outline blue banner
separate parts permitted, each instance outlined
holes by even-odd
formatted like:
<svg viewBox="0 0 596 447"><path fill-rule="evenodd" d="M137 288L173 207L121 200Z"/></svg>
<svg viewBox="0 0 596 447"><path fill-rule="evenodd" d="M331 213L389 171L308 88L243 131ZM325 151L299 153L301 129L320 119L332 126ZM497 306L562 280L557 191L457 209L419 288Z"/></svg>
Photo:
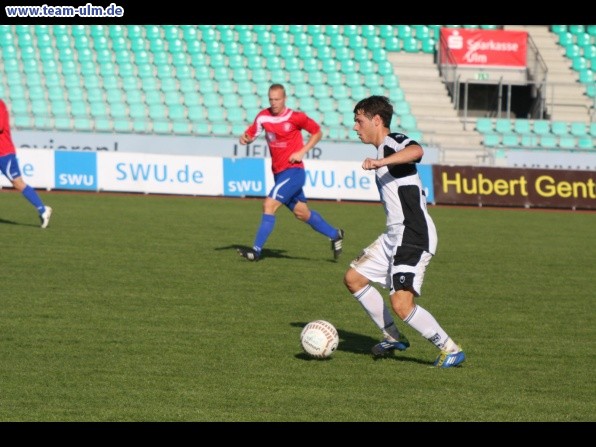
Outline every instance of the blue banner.
<svg viewBox="0 0 596 447"><path fill-rule="evenodd" d="M98 190L97 179L97 157L95 152L81 152L55 151L55 187L58 189L81 190Z"/></svg>
<svg viewBox="0 0 596 447"><path fill-rule="evenodd" d="M267 195L265 176L265 163L263 159L245 158L224 158L224 196L259 196L263 197Z"/></svg>

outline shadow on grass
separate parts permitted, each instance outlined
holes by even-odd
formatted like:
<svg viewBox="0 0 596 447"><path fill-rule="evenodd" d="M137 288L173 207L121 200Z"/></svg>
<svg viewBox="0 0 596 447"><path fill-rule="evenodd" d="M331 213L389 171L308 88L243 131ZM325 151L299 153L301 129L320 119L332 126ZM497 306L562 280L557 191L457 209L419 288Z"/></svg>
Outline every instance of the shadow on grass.
<svg viewBox="0 0 596 447"><path fill-rule="evenodd" d="M263 248L260 258L258 262L262 262L264 260L268 258L272 258L295 259L308 260L311 258L293 256L289 256L285 254L287 250L283 250ZM234 249L232 250L236 251L239 249L246 249L253 248L248 246L240 245L230 245L226 246L214 248L217 251Z"/></svg>
<svg viewBox="0 0 596 447"><path fill-rule="evenodd" d="M411 362L426 365L433 365L434 359L431 361L401 356L399 354L389 354L388 356L380 358L374 358L371 353L371 348L380 341L379 340L368 336L348 331L338 329L340 340L337 350L370 356L374 360L394 360L402 362ZM305 353L299 353L294 357L304 360L331 360L333 356L326 359L317 359L309 356ZM309 322L293 322L289 324L294 327L303 328Z"/></svg>
<svg viewBox="0 0 596 447"><path fill-rule="evenodd" d="M17 222L0 218L0 224L18 225L23 226L34 226L36 227L40 225L37 225L26 223Z"/></svg>

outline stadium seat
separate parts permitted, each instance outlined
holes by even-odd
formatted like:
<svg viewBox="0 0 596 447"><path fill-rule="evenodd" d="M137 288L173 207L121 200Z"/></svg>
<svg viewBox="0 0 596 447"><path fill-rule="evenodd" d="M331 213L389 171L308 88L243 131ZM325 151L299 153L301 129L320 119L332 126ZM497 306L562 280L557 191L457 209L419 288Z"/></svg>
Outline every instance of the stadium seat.
<svg viewBox="0 0 596 447"><path fill-rule="evenodd" d="M149 116L147 107L142 103L131 103L133 104L129 104L129 111L130 117L136 120L142 119L146 119Z"/></svg>
<svg viewBox="0 0 596 447"><path fill-rule="evenodd" d="M172 132L172 124L170 121L161 119L159 120L154 120L153 123L153 132L158 134L167 135L171 134Z"/></svg>
<svg viewBox="0 0 596 447"><path fill-rule="evenodd" d="M400 128L406 131L406 132L414 130L417 130L417 122L415 117L411 114L402 114L404 115L400 115L400 119L399 124Z"/></svg>
<svg viewBox="0 0 596 447"><path fill-rule="evenodd" d="M304 97L299 100L298 106L296 108L305 112L309 114L313 112L317 109L318 105L318 103L316 99L312 97Z"/></svg>
<svg viewBox="0 0 596 447"><path fill-rule="evenodd" d="M313 96L319 100L330 98L332 95L332 89L329 85L325 84L318 84L313 86Z"/></svg>
<svg viewBox="0 0 596 447"><path fill-rule="evenodd" d="M416 38L412 37L407 37L409 38L406 38L402 41L403 45L403 50L409 53L418 53L419 51L419 42Z"/></svg>
<svg viewBox="0 0 596 447"><path fill-rule="evenodd" d="M539 137L535 135L531 134L522 134L521 136L520 143L522 148L530 149L534 149L538 147L539 145Z"/></svg>
<svg viewBox="0 0 596 447"><path fill-rule="evenodd" d="M380 75L375 71L371 71L371 72L364 74L364 83L367 87L371 88L382 85L382 83Z"/></svg>
<svg viewBox="0 0 596 447"><path fill-rule="evenodd" d="M82 100L78 100L74 101L70 101L70 111L73 117L76 118L86 118L89 116L89 112L87 106L87 102Z"/></svg>
<svg viewBox="0 0 596 447"><path fill-rule="evenodd" d="M308 75L307 80L309 84L313 86L321 84L324 84L326 79L326 74L325 74L320 71L309 72Z"/></svg>
<svg viewBox="0 0 596 447"><path fill-rule="evenodd" d="M596 76L594 71L588 68L584 68L586 69L579 70L579 81L587 84L596 82Z"/></svg>
<svg viewBox="0 0 596 447"><path fill-rule="evenodd" d="M352 85L350 88L350 94L352 99L357 102L358 101L365 97L369 96L370 91L366 86L360 85Z"/></svg>
<svg viewBox="0 0 596 447"><path fill-rule="evenodd" d="M561 121L552 121L551 124L551 133L558 136L563 136L568 134L568 126L567 122Z"/></svg>
<svg viewBox="0 0 596 447"><path fill-rule="evenodd" d="M115 102L108 104L108 108L109 116L113 118L116 127L116 121L122 119L129 119L129 113L128 108L125 102L121 101L122 102Z"/></svg>
<svg viewBox="0 0 596 447"><path fill-rule="evenodd" d="M491 118L481 117L477 119L475 129L479 132L485 134L494 132L493 121Z"/></svg>
<svg viewBox="0 0 596 447"><path fill-rule="evenodd" d="M573 35L569 32L561 32L559 33L558 34L558 42L560 46L567 47L565 46L570 45L574 44L575 40Z"/></svg>
<svg viewBox="0 0 596 447"><path fill-rule="evenodd" d="M393 66L393 64L387 60L383 61L378 62L378 71L382 76L396 78Z"/></svg>
<svg viewBox="0 0 596 447"><path fill-rule="evenodd" d="M318 107L320 111L325 112L329 112L336 111L337 107L335 100L331 97L324 96L319 98L318 99Z"/></svg>
<svg viewBox="0 0 596 447"><path fill-rule="evenodd" d="M521 135L527 134L531 133L531 124L530 120L526 119L515 119L513 125L513 130L517 133Z"/></svg>
<svg viewBox="0 0 596 447"><path fill-rule="evenodd" d="M584 136L582 136L578 137L577 143L577 147L580 149L585 150L591 150L595 148L596 147L594 142L592 138L588 135Z"/></svg>
<svg viewBox="0 0 596 447"><path fill-rule="evenodd" d="M241 107L232 107L234 108L229 108L227 112L227 118L232 124L239 123L243 125L243 126L247 126L246 125L247 118L244 109Z"/></svg>
<svg viewBox="0 0 596 447"><path fill-rule="evenodd" d="M311 96L313 92L312 90L312 86L310 84L306 83L296 83L298 84L294 84L294 96L295 96L299 99L303 98L304 97Z"/></svg>
<svg viewBox="0 0 596 447"><path fill-rule="evenodd" d="M398 115L407 115L411 113L411 111L409 103L402 101L394 105L394 113Z"/></svg>
<svg viewBox="0 0 596 447"><path fill-rule="evenodd" d="M435 52L436 48L436 42L437 42L434 38L430 37L426 37L421 40L421 48L422 52L429 54L433 54Z"/></svg>
<svg viewBox="0 0 596 447"><path fill-rule="evenodd" d="M342 99L349 98L350 94L351 93L349 88L344 84L340 84L340 85L333 86L332 90L332 94L333 98L337 100Z"/></svg>
<svg viewBox="0 0 596 447"><path fill-rule="evenodd" d="M580 47L577 45L572 43L564 46L565 50L565 55L569 58L571 59L575 57L580 56L582 55L582 51Z"/></svg>
<svg viewBox="0 0 596 447"><path fill-rule="evenodd" d="M233 108L239 107L241 103L240 98L240 96L234 93L229 93L225 95L223 95L223 100L222 104L225 109L229 110Z"/></svg>
<svg viewBox="0 0 596 447"><path fill-rule="evenodd" d="M32 116L28 114L24 113L26 114L13 114L14 118L14 124L16 128L21 129L28 129L33 128L34 124L34 121Z"/></svg>
<svg viewBox="0 0 596 447"><path fill-rule="evenodd" d="M72 130L73 126L73 119L67 116L58 116L54 118L54 127L59 130L63 130L65 131Z"/></svg>
<svg viewBox="0 0 596 447"><path fill-rule="evenodd" d="M550 134L550 124L548 120L536 120L535 122L534 120L532 127L532 131L539 136L546 135Z"/></svg>
<svg viewBox="0 0 596 447"><path fill-rule="evenodd" d="M494 134L486 133L488 134L484 134L482 142L485 147L496 147L498 146L500 142L500 138L501 138L499 134L493 133Z"/></svg>
<svg viewBox="0 0 596 447"><path fill-rule="evenodd" d="M558 141L557 137L551 134L545 134L540 137L539 142L540 147L546 149L552 149L556 148Z"/></svg>
<svg viewBox="0 0 596 447"><path fill-rule="evenodd" d="M190 123L186 121L174 121L172 124L171 130L174 134L179 135L191 135L192 133L192 127Z"/></svg>
<svg viewBox="0 0 596 447"><path fill-rule="evenodd" d="M187 107L193 106L193 105L197 104L201 104L201 95L195 90L191 90L193 91L183 92L182 99L182 103Z"/></svg>
<svg viewBox="0 0 596 447"><path fill-rule="evenodd" d="M108 109L106 103L102 100L98 101L91 101L89 102L89 106L90 114L95 118L109 117Z"/></svg>
<svg viewBox="0 0 596 447"><path fill-rule="evenodd" d="M395 102L400 101L404 101L405 99L405 95L403 91L400 87L388 87L386 84L383 86L387 88L389 93L388 94L391 99Z"/></svg>
<svg viewBox="0 0 596 447"><path fill-rule="evenodd" d="M187 110L188 114L188 119L192 122L198 122L202 121L207 118L207 113L205 107L201 105L197 104L195 105L189 106Z"/></svg>
<svg viewBox="0 0 596 447"><path fill-rule="evenodd" d="M576 148L577 144L577 140L574 136L568 135L561 135L558 139L557 146L561 148L562 149L572 149Z"/></svg>
<svg viewBox="0 0 596 447"><path fill-rule="evenodd" d="M506 147L513 148L518 147L520 142L520 138L518 134L514 133L508 133L506 134L502 134L501 143L502 145Z"/></svg>
<svg viewBox="0 0 596 447"><path fill-rule="evenodd" d="M211 126L211 131L213 135L220 136L230 136L231 132L231 128L230 124L225 121L212 121Z"/></svg>
<svg viewBox="0 0 596 447"><path fill-rule="evenodd" d="M513 130L512 123L510 119L500 118L495 121L495 131L502 134L508 134L512 132Z"/></svg>
<svg viewBox="0 0 596 447"><path fill-rule="evenodd" d="M401 51L402 47L401 41L397 37L393 36L393 37L386 38L384 47L386 51L391 52L396 52Z"/></svg>
<svg viewBox="0 0 596 447"><path fill-rule="evenodd" d="M336 126L332 127L329 127L328 130L326 137L329 139L334 140L345 140L347 137L347 130L342 126Z"/></svg>
<svg viewBox="0 0 596 447"><path fill-rule="evenodd" d="M75 130L88 132L93 130L93 125L92 120L86 117L75 117L73 120L73 125Z"/></svg>
<svg viewBox="0 0 596 447"><path fill-rule="evenodd" d="M586 123L580 122L572 122L570 125L570 134L577 137L581 137L587 135L587 127Z"/></svg>

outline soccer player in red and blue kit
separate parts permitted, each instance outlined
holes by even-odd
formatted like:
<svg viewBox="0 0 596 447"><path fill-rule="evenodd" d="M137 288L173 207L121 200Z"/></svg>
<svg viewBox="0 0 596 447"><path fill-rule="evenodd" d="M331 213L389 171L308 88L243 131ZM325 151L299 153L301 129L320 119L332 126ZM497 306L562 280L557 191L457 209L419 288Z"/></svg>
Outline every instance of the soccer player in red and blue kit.
<svg viewBox="0 0 596 447"><path fill-rule="evenodd" d="M4 101L0 98L0 170L8 179L16 190L20 191L27 200L36 208L40 218L41 224L41 228L45 228L48 226L52 212L52 208L44 205L36 191L24 182L16 156L16 150L11 136L9 115L8 110Z"/></svg>
<svg viewBox="0 0 596 447"><path fill-rule="evenodd" d="M286 107L286 91L282 84L274 84L269 87L268 95L270 107L259 112L254 121L241 136L239 140L242 145L251 144L264 130L270 153L275 184L264 201L262 219L254 240L253 248L238 249L239 254L250 261L258 261L261 257L262 249L275 226L275 212L283 205L293 212L296 218L310 225L313 229L329 238L335 259L337 259L342 251L344 230L331 226L317 211L309 209L303 189L306 180L303 158L320 140L322 136L320 125L306 114ZM310 135L308 142L304 144L301 130L306 130Z"/></svg>

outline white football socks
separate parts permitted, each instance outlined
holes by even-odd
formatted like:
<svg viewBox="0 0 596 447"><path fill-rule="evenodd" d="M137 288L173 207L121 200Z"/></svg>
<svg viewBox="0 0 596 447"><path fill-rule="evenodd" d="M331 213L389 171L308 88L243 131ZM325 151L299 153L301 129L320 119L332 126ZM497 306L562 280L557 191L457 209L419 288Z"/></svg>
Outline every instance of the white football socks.
<svg viewBox="0 0 596 447"><path fill-rule="evenodd" d="M418 305L416 305L413 310L404 321L421 334L425 338L435 345L438 348L444 351L451 352L457 352L461 349L454 343L432 315L426 310Z"/></svg>
<svg viewBox="0 0 596 447"><path fill-rule="evenodd" d="M390 311L386 305L380 292L374 287L367 285L366 287L354 293L353 295L358 301L378 328L383 332L385 338L386 338L393 342L399 338L399 332L395 324Z"/></svg>

